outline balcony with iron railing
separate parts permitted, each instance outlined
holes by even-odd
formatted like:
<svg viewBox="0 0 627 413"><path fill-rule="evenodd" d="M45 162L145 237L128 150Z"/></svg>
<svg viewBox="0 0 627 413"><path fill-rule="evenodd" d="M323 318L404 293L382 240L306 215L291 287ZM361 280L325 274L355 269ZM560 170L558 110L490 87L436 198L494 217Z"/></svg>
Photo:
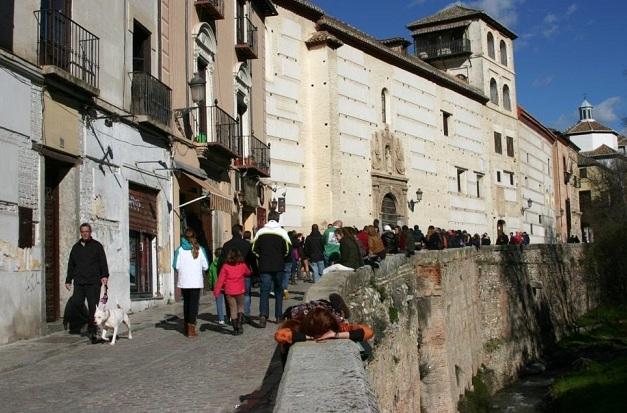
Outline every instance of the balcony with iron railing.
<svg viewBox="0 0 627 413"><path fill-rule="evenodd" d="M247 170L249 174L256 175L262 177L270 177L270 147L257 138L253 135L243 137L243 154L242 158L236 160L235 165L240 169Z"/></svg>
<svg viewBox="0 0 627 413"><path fill-rule="evenodd" d="M469 39L451 39L453 40L439 41L431 43L416 43L415 50L416 55L422 59L427 61L434 60L438 60L461 56L467 54L471 54L471 44Z"/></svg>
<svg viewBox="0 0 627 413"><path fill-rule="evenodd" d="M138 117L139 122L155 127L165 132L169 132L172 113L171 98L171 89L159 80L148 73L142 72L132 72L131 99L131 110L134 115Z"/></svg>
<svg viewBox="0 0 627 413"><path fill-rule="evenodd" d="M178 129L182 132L185 137L193 143L197 150L198 156L207 159L214 157L221 158L241 158L242 154L242 140L237 121L217 105L211 106L199 106L175 110L175 117Z"/></svg>
<svg viewBox="0 0 627 413"><path fill-rule="evenodd" d="M248 17L243 16L236 18L237 26L236 53L239 60L256 59L258 58L257 29Z"/></svg>
<svg viewBox="0 0 627 413"><path fill-rule="evenodd" d="M44 74L57 78L94 96L99 94L99 38L77 23L57 10L49 9L43 9L34 12L38 25L38 36L37 49L38 63L43 69Z"/></svg>
<svg viewBox="0 0 627 413"><path fill-rule="evenodd" d="M195 0L195 5L197 12L202 21L219 20L224 19L224 0Z"/></svg>

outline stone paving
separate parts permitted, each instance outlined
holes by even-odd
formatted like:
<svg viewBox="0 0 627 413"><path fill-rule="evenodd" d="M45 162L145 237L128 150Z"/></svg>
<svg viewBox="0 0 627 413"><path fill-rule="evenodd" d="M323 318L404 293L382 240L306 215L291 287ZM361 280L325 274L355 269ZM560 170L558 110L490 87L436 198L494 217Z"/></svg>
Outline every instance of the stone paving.
<svg viewBox="0 0 627 413"><path fill-rule="evenodd" d="M190 339L182 335L182 305L178 303L144 311L130 316L133 326L133 340L128 340L123 326L115 346L104 344L90 345L86 337L69 335L65 332L54 333L38 339L27 340L0 347L0 412L46 411L73 412L196 412L271 412L282 373L281 361L273 336L277 324L269 322L264 330L247 324L242 336L231 336L231 327L217 324L212 296L204 296L201 300L198 338ZM290 287L290 299L284 302L284 307L300 302L310 284L302 283ZM259 297L253 297L252 313L257 314ZM270 301L270 312L273 313L274 300Z"/></svg>

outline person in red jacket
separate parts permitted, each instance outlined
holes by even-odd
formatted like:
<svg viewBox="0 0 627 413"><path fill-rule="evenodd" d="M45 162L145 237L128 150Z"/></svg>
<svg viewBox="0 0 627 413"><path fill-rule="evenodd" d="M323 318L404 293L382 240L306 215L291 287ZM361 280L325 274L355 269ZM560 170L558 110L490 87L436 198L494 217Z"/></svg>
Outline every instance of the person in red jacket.
<svg viewBox="0 0 627 413"><path fill-rule="evenodd" d="M232 249L227 252L226 261L219 273L218 279L214 288L214 295L217 299L223 288L226 295L230 311L232 325L234 329L233 334L238 335L243 334L244 314L245 277L250 277L252 273L248 265L244 262L244 258L241 252L237 249Z"/></svg>

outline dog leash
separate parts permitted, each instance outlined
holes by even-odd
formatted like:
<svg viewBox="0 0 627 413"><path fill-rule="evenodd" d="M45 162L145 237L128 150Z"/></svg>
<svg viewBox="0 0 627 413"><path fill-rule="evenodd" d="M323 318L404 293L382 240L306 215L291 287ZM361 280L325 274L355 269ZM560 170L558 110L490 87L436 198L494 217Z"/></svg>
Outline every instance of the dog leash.
<svg viewBox="0 0 627 413"><path fill-rule="evenodd" d="M107 303L108 299L108 286L106 285L104 285L104 293L101 297L100 299L100 303L104 305L105 304Z"/></svg>

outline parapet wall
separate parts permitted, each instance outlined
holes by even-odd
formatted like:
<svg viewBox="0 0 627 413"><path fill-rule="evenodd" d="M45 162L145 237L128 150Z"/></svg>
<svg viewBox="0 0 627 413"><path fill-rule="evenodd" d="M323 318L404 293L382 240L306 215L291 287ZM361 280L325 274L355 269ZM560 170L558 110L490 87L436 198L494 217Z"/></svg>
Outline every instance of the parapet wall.
<svg viewBox="0 0 627 413"><path fill-rule="evenodd" d="M375 330L373 356L364 364L367 380L377 397L382 412L415 412L422 411L455 412L459 398L471 385L473 376L482 368L493 391L514 380L524 364L540 356L545 349L568 332L575 320L598 302L597 278L586 275L583 263L583 245L532 245L524 248L504 246L483 248L477 252L474 248L421 252L408 259L401 255L388 257L376 271L365 267L354 272L332 273L324 276L320 283L310 289L305 299L326 298L332 292L342 293L352 312L352 321L369 323ZM328 360L324 347L309 346L306 358ZM283 391L278 394L278 407L281 403ZM364 400L372 399L368 394L363 394ZM282 383L283 390L290 384ZM291 368L289 359L286 372Z"/></svg>

